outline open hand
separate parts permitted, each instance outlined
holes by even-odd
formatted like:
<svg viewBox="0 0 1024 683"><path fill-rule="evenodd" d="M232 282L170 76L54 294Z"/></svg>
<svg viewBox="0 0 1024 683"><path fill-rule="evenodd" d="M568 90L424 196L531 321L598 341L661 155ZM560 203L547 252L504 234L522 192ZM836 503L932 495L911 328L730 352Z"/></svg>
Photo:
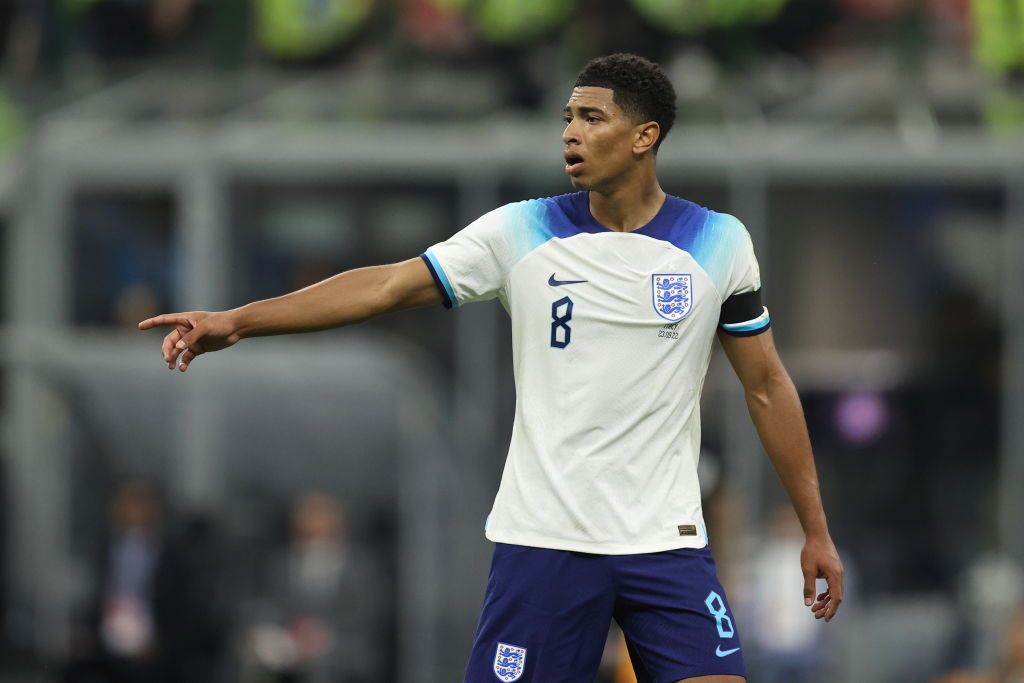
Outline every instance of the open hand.
<svg viewBox="0 0 1024 683"><path fill-rule="evenodd" d="M830 621L835 615L843 598L844 569L833 542L829 537L819 538L808 537L801 553L801 567L804 578L804 601L814 614L816 619L824 618L826 622ZM825 578L828 588L822 593L815 596L816 578Z"/></svg>
<svg viewBox="0 0 1024 683"><path fill-rule="evenodd" d="M181 372L185 372L195 357L206 352L221 350L235 344L240 338L235 325L229 312L213 312L195 311L191 312L164 314L145 320L138 324L139 330L145 330L160 326L173 326L173 330L165 336L162 345L163 359L171 370L177 365Z"/></svg>

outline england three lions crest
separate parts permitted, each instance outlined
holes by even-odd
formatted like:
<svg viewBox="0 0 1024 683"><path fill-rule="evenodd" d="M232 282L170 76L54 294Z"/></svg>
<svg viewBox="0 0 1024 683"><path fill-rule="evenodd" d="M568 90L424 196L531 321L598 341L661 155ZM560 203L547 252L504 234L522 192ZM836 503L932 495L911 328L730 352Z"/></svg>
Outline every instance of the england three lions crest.
<svg viewBox="0 0 1024 683"><path fill-rule="evenodd" d="M519 680L523 674L527 650L526 648L498 642L493 668L494 672L499 680L508 683Z"/></svg>
<svg viewBox="0 0 1024 683"><path fill-rule="evenodd" d="M661 317L673 323L680 321L687 316L691 309L693 300L692 279L692 274L652 274L652 294L654 308Z"/></svg>

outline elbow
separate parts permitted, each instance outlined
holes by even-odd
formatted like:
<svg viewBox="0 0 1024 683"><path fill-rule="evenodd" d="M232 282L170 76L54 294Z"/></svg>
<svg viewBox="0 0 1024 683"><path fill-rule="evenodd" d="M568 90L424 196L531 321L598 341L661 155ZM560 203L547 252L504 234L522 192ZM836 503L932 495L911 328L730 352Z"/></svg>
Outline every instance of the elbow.
<svg viewBox="0 0 1024 683"><path fill-rule="evenodd" d="M771 399L770 394L766 387L759 387L755 389L747 389L745 393L748 406L752 410L761 410L769 406Z"/></svg>
<svg viewBox="0 0 1024 683"><path fill-rule="evenodd" d="M772 403L774 398L778 396L783 392L795 391L791 380L786 372L780 368L770 372L766 373L755 382L751 383L745 390L747 402L751 410L762 410L768 408Z"/></svg>

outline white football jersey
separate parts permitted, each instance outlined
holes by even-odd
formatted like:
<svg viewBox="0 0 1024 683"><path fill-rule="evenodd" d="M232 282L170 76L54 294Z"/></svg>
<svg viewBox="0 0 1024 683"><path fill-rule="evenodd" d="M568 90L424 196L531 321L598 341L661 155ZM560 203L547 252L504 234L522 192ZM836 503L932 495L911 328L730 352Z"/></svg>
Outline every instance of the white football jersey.
<svg viewBox="0 0 1024 683"><path fill-rule="evenodd" d="M645 553L707 544L697 474L701 427L699 401L717 328L738 336L761 333L770 326L767 310L761 306L759 271L748 232L737 219L670 195L650 223L629 233L609 230L592 218L587 191L502 206L422 254L449 308L498 297L511 316L517 404L512 439L499 490L486 526L486 537L495 542L605 554Z"/></svg>

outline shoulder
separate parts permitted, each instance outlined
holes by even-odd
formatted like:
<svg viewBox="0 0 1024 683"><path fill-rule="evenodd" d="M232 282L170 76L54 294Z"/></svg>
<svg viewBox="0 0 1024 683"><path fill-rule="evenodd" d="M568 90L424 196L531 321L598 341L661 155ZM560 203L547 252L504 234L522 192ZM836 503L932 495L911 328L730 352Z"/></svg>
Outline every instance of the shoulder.
<svg viewBox="0 0 1024 683"><path fill-rule="evenodd" d="M533 199L527 201L541 204L550 210L561 211L568 214L576 213L587 199L588 191L579 191L577 192L569 193Z"/></svg>
<svg viewBox="0 0 1024 683"><path fill-rule="evenodd" d="M719 238L734 239L749 237L746 227L738 218L730 214L707 209L708 213L705 230Z"/></svg>
<svg viewBox="0 0 1024 683"><path fill-rule="evenodd" d="M495 211L507 212L542 211L561 211L567 213L573 213L585 199L586 191L543 197L529 198L508 203L498 207Z"/></svg>
<svg viewBox="0 0 1024 683"><path fill-rule="evenodd" d="M513 202L502 205L481 216L478 221L497 223L520 226L525 222L548 220L552 214L563 215L572 214L575 206L574 195L561 195L556 197L533 198Z"/></svg>
<svg viewBox="0 0 1024 683"><path fill-rule="evenodd" d="M727 231L747 231L741 220L731 214L708 209L709 215L709 223L715 226L716 229Z"/></svg>
<svg viewBox="0 0 1024 683"><path fill-rule="evenodd" d="M544 241L553 237L568 237L586 229L589 212L586 205L586 191L568 194L523 200L501 206L480 219L501 227L507 235L525 238L532 242L539 240Z"/></svg>
<svg viewBox="0 0 1024 683"><path fill-rule="evenodd" d="M702 250L710 250L716 252L732 253L745 251L751 248L751 238L743 222L731 214L705 209L706 215L696 240Z"/></svg>
<svg viewBox="0 0 1024 683"><path fill-rule="evenodd" d="M516 213L522 218L533 219L545 222L556 228L563 226L577 226L583 224L589 213L587 206L587 191L577 192L553 196L529 199L507 205L503 208Z"/></svg>
<svg viewBox="0 0 1024 683"><path fill-rule="evenodd" d="M652 221L637 233L667 242L682 250L691 252L705 241L705 233L710 212L707 208L685 199L667 193L664 205Z"/></svg>

